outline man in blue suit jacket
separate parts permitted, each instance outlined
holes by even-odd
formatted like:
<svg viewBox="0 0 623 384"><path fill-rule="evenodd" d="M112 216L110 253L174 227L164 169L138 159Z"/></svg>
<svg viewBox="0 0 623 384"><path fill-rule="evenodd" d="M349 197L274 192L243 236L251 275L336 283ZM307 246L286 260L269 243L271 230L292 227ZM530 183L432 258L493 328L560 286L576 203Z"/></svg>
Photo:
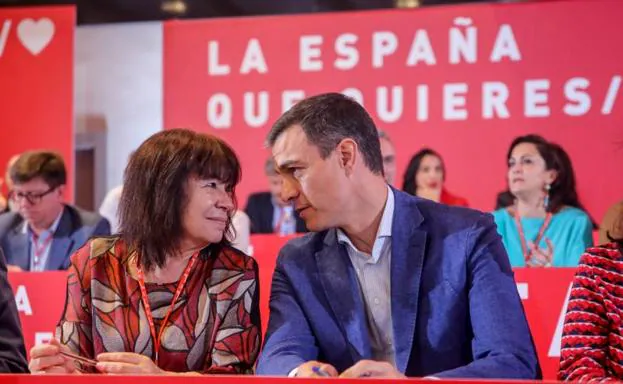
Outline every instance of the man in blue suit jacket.
<svg viewBox="0 0 623 384"><path fill-rule="evenodd" d="M4 251L9 271L28 271L63 270L68 268L71 254L83 245L91 236L110 235L110 224L102 217L94 213L84 211L64 203L63 197L66 180L66 173L63 159L54 152L35 151L23 153L11 167L10 174L13 186L10 196L20 213L7 213L0 215L0 248Z"/></svg>
<svg viewBox="0 0 623 384"><path fill-rule="evenodd" d="M363 108L353 100L338 94L326 94L309 98L297 104L275 123L268 137L279 172L283 175L282 198L293 202L309 229L316 232L291 241L281 249L274 273L270 304L270 317L265 344L257 368L258 374L299 376L386 377L491 378L537 379L541 375L534 347L507 256L490 215L467 209L449 207L392 190L384 181L379 141L373 121Z"/></svg>

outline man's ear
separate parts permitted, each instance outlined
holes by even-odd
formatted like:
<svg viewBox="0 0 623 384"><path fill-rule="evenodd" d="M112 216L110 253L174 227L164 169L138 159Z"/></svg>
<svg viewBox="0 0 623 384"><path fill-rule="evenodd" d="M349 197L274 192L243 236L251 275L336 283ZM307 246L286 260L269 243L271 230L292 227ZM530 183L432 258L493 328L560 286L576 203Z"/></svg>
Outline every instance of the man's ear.
<svg viewBox="0 0 623 384"><path fill-rule="evenodd" d="M354 167L357 160L358 162L358 147L356 142L350 138L346 138L341 141L337 144L336 151L340 167L346 171L347 175L351 174Z"/></svg>
<svg viewBox="0 0 623 384"><path fill-rule="evenodd" d="M56 193L57 193L60 200L63 200L65 192L66 187L67 186L63 184L63 185L58 186L55 192Z"/></svg>

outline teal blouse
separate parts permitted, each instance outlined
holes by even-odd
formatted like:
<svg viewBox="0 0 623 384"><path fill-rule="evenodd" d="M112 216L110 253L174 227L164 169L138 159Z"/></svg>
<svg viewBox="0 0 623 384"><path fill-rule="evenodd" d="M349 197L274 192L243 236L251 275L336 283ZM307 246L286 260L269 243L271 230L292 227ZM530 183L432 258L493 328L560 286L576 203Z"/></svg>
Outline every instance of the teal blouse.
<svg viewBox="0 0 623 384"><path fill-rule="evenodd" d="M571 207L566 207L553 215L550 223L539 245L542 248L547 249L546 238L552 242L554 252L551 266L558 267L576 267L584 250L593 245L592 236L592 225L589 217L584 211ZM514 217L510 215L506 209L499 209L493 213L498 232L501 236L510 260L512 267L526 267L519 234ZM521 221L526 240L531 243L535 240L545 218L522 218Z"/></svg>

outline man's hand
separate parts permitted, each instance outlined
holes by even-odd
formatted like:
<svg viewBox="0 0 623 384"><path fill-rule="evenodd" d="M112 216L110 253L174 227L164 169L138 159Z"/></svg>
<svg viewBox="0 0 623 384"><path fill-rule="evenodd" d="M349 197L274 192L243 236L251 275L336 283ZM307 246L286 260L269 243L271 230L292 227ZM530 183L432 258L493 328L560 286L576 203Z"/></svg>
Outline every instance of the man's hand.
<svg viewBox="0 0 623 384"><path fill-rule="evenodd" d="M332 365L323 363L316 361L309 361L297 367L296 377L310 378L333 377L338 377L338 372Z"/></svg>
<svg viewBox="0 0 623 384"><path fill-rule="evenodd" d="M406 378L405 375L396 370L396 368L389 363L369 360L361 360L345 371L338 377L343 378L360 378L364 377L381 378Z"/></svg>

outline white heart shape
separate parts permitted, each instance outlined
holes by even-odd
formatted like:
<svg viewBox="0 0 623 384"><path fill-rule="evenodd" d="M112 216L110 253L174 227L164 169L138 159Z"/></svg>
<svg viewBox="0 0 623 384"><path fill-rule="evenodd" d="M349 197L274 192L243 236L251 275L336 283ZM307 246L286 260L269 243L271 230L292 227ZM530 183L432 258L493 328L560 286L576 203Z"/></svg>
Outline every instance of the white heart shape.
<svg viewBox="0 0 623 384"><path fill-rule="evenodd" d="M55 32L55 24L48 18L42 18L37 21L30 19L25 19L20 22L17 29L18 38L24 47L34 55L37 55L45 49L51 41Z"/></svg>

